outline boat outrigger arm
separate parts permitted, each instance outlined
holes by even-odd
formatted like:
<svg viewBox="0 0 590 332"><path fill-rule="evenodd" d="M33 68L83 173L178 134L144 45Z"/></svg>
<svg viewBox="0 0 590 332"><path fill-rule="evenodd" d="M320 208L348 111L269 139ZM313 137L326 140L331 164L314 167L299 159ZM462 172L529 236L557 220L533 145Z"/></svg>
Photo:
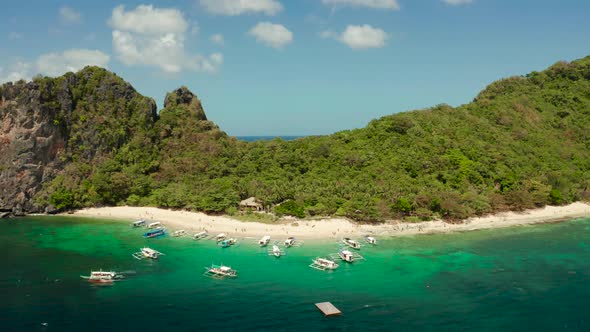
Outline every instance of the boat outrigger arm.
<svg viewBox="0 0 590 332"><path fill-rule="evenodd" d="M138 252L136 252L132 254L133 257L139 260L146 259L156 259L160 256L166 255L165 254L156 250L149 248L143 248ZM147 252L146 249L150 249Z"/></svg>
<svg viewBox="0 0 590 332"><path fill-rule="evenodd" d="M340 252L336 253L332 253L328 255L332 260L344 260L341 255L340 255L343 250L347 251L348 254L352 255L353 260L365 260L365 257L360 254L356 251L352 251L344 249L343 248Z"/></svg>
<svg viewBox="0 0 590 332"><path fill-rule="evenodd" d="M233 269L230 267L222 265L215 265L213 263L211 267L205 267L205 271L203 275L206 276L216 279L234 278L237 277L237 271Z"/></svg>

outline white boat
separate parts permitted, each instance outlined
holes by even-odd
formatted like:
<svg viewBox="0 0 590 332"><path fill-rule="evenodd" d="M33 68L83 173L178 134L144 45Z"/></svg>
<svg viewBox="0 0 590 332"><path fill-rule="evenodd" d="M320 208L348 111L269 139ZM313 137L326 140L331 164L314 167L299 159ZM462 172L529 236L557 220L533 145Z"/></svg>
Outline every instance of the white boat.
<svg viewBox="0 0 590 332"><path fill-rule="evenodd" d="M91 272L90 276L80 276L80 277L89 281L89 282L96 283L111 283L119 279L123 278L123 276L116 273L117 272L111 271L91 271Z"/></svg>
<svg viewBox="0 0 590 332"><path fill-rule="evenodd" d="M145 226L146 223L145 220L141 219L139 220L138 220L134 222L133 222L132 226L135 227L140 227Z"/></svg>
<svg viewBox="0 0 590 332"><path fill-rule="evenodd" d="M159 256L164 255L164 254L156 250L146 247L140 249L140 251L133 254L131 255L135 258L140 260L143 259L153 259L155 260L159 258Z"/></svg>
<svg viewBox="0 0 590 332"><path fill-rule="evenodd" d="M329 270L333 270L339 267L339 264L331 260L324 258L319 258L319 257L312 260L314 262L309 266L311 267L322 271L327 269Z"/></svg>
<svg viewBox="0 0 590 332"><path fill-rule="evenodd" d="M280 248L276 245L273 245L272 249L272 253L276 258L277 256L277 258L281 256L281 252Z"/></svg>
<svg viewBox="0 0 590 332"><path fill-rule="evenodd" d="M351 251L344 249L339 252L339 254L340 258L345 261L351 263L354 261L354 255Z"/></svg>
<svg viewBox="0 0 590 332"><path fill-rule="evenodd" d="M375 237L369 236L365 236L366 243L367 241L368 243L373 245L377 245L377 241Z"/></svg>
<svg viewBox="0 0 590 332"><path fill-rule="evenodd" d="M295 245L296 239L294 237L291 237L287 238L284 242L285 247L287 247L287 248L292 246Z"/></svg>
<svg viewBox="0 0 590 332"><path fill-rule="evenodd" d="M197 240L205 238L209 235L208 234L206 231L202 231L204 232L201 232L194 234L193 239Z"/></svg>
<svg viewBox="0 0 590 332"><path fill-rule="evenodd" d="M173 232L172 236L175 237L185 236L186 235L186 231L184 230L180 230Z"/></svg>
<svg viewBox="0 0 590 332"><path fill-rule="evenodd" d="M225 233L222 233L218 234L215 238L217 242L219 242L225 240L227 236Z"/></svg>
<svg viewBox="0 0 590 332"><path fill-rule="evenodd" d="M237 239L233 238L229 238L218 242L218 246L219 246L223 248L227 248L233 245L236 245L237 243Z"/></svg>
<svg viewBox="0 0 590 332"><path fill-rule="evenodd" d="M205 267L206 271L204 275L205 275L218 279L222 279L228 277L237 277L237 271L233 269L230 267L222 265L213 265L212 263L211 267Z"/></svg>
<svg viewBox="0 0 590 332"><path fill-rule="evenodd" d="M324 270L328 269L332 270L338 268L339 264L331 260L325 258L321 258L317 257L319 258L313 259L313 263L310 266L317 269Z"/></svg>
<svg viewBox="0 0 590 332"><path fill-rule="evenodd" d="M161 222L152 222L154 223L150 223L148 226L148 228L157 228L162 226Z"/></svg>
<svg viewBox="0 0 590 332"><path fill-rule="evenodd" d="M342 241L345 244L350 247L354 249L360 250L361 246L357 241L349 238L343 238Z"/></svg>
<svg viewBox="0 0 590 332"><path fill-rule="evenodd" d="M271 237L267 235L266 235L262 237L258 242L261 247L267 246L270 241Z"/></svg>

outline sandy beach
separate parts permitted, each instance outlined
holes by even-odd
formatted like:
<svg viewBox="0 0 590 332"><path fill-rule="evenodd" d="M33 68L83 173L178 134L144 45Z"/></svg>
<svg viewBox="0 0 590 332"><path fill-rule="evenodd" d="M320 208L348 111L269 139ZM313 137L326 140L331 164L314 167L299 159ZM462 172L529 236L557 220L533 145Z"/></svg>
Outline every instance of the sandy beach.
<svg viewBox="0 0 590 332"><path fill-rule="evenodd" d="M160 221L170 231L183 229L190 233L195 233L205 230L212 234L224 232L233 237L260 237L264 235L269 235L273 237L283 237L292 236L310 239L324 239L349 237L356 237L368 234L379 236L401 236L423 234L458 232L562 221L575 218L590 216L590 204L578 202L564 206L548 206L544 208L529 210L522 212L507 212L483 217L471 218L457 224L450 224L440 220L416 223L408 223L393 221L376 225L357 224L344 219L333 218L318 220L296 220L280 221L275 224L239 221L225 216L210 216L199 212L176 211L150 207L108 207L83 209L67 215L71 216L116 219L129 223L139 219L144 219L149 222Z"/></svg>

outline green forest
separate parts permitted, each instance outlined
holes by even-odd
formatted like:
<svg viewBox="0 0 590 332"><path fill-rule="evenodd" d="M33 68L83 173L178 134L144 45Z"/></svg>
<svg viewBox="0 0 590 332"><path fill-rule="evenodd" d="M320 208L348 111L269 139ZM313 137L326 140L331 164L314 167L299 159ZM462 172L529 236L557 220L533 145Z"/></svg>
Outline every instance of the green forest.
<svg viewBox="0 0 590 332"><path fill-rule="evenodd" d="M590 199L590 57L571 62L558 62L544 71L503 79L491 84L469 103L455 108L447 105L389 115L372 121L362 129L347 130L324 136L308 137L287 141L276 139L270 141L244 142L228 135L207 119L200 100L184 87L167 94L164 109L152 116L149 110L151 99L140 96L124 102L96 87L106 80L113 89L125 82L106 70L92 66L67 75L84 75L89 78L72 90L75 111L54 120L54 125L63 127L69 138L66 153L61 157L68 162L63 172L45 185L36 198L38 204L51 204L61 210L93 206L116 205L151 206L216 213L235 214L240 200L253 196L263 203L267 211L300 217L340 216L363 222L380 222L396 218L410 222L441 218L452 221L499 211L526 209ZM64 78L36 77L36 81L50 103L53 88Z"/></svg>

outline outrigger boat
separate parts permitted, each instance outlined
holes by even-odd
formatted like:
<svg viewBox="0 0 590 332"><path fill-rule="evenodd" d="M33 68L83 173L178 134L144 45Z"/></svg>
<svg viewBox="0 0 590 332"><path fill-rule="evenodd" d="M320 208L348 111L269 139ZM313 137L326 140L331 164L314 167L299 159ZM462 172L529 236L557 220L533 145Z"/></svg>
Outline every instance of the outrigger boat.
<svg viewBox="0 0 590 332"><path fill-rule="evenodd" d="M339 267L339 264L331 260L324 258L318 258L320 257L313 259L313 263L309 265L310 267L323 271L328 269L329 270L333 270Z"/></svg>
<svg viewBox="0 0 590 332"><path fill-rule="evenodd" d="M224 248L231 247L229 246L233 245L237 244L237 240L234 238L228 238L230 239L223 240L217 244L221 247Z"/></svg>
<svg viewBox="0 0 590 332"><path fill-rule="evenodd" d="M164 254L156 250L146 247L140 249L140 251L132 254L133 257L140 260L143 259L153 259L155 260L159 258L159 256L164 255Z"/></svg>
<svg viewBox="0 0 590 332"><path fill-rule="evenodd" d="M179 237L184 236L186 235L186 231L184 230L179 230L174 232L173 232L172 236L175 237Z"/></svg>
<svg viewBox="0 0 590 332"><path fill-rule="evenodd" d="M291 237L287 238L284 242L285 247L288 247L286 248L293 246L295 243L295 239L294 237Z"/></svg>
<svg viewBox="0 0 590 332"><path fill-rule="evenodd" d="M227 235L225 233L222 233L218 234L215 238L217 242L220 242L226 239Z"/></svg>
<svg viewBox="0 0 590 332"><path fill-rule="evenodd" d="M278 258L285 253L280 249L278 245L277 246L276 244L272 246L272 249L269 249L268 252L269 255L272 255Z"/></svg>
<svg viewBox="0 0 590 332"><path fill-rule="evenodd" d="M139 220L138 220L134 222L133 222L132 226L138 228L136 227L141 227L145 226L146 223L145 220L141 219Z"/></svg>
<svg viewBox="0 0 590 332"><path fill-rule="evenodd" d="M274 256L278 258L279 257L281 256L281 252L280 248L276 245L273 245L272 252Z"/></svg>
<svg viewBox="0 0 590 332"><path fill-rule="evenodd" d="M340 251L339 252L338 254L341 259L347 262L352 263L354 260L354 255L351 251L344 249Z"/></svg>
<svg viewBox="0 0 590 332"><path fill-rule="evenodd" d="M161 236L164 236L166 233L164 228L160 228L146 232L143 236L146 238L153 238Z"/></svg>
<svg viewBox="0 0 590 332"><path fill-rule="evenodd" d="M351 263L354 261L360 260L364 260L365 258L357 252L342 248L338 253L334 253L329 255L330 259L335 260L336 260L340 259L349 263Z"/></svg>
<svg viewBox="0 0 590 332"><path fill-rule="evenodd" d="M230 267L222 265L216 265L212 264L211 267L205 267L206 271L203 275L208 276L217 279L223 279L228 277L233 278L237 277L237 271L233 269Z"/></svg>
<svg viewBox="0 0 590 332"><path fill-rule="evenodd" d="M91 271L90 276L79 276L82 278L87 280L92 283L111 283L120 279L124 278L124 276L116 273L117 272L111 271Z"/></svg>
<svg viewBox="0 0 590 332"><path fill-rule="evenodd" d="M365 236L366 243L367 241L368 243L373 245L377 245L377 241L375 237L370 236L366 235L368 236Z"/></svg>
<svg viewBox="0 0 590 332"><path fill-rule="evenodd" d="M195 240L199 240L207 237L208 235L209 234L205 231L201 232L194 234L193 239Z"/></svg>
<svg viewBox="0 0 590 332"><path fill-rule="evenodd" d="M288 237L284 242L284 246L287 248L294 246L299 246L303 244L303 241L299 240L298 240L294 237Z"/></svg>
<svg viewBox="0 0 590 332"><path fill-rule="evenodd" d="M343 238L342 241L345 244L350 247L354 249L360 250L361 249L361 245L355 240L348 238Z"/></svg>
<svg viewBox="0 0 590 332"><path fill-rule="evenodd" d="M148 226L148 228L158 228L162 226L161 222L153 222L154 223L150 223Z"/></svg>
<svg viewBox="0 0 590 332"><path fill-rule="evenodd" d="M267 246L270 241L271 237L267 235L266 235L262 237L258 242L261 247Z"/></svg>

